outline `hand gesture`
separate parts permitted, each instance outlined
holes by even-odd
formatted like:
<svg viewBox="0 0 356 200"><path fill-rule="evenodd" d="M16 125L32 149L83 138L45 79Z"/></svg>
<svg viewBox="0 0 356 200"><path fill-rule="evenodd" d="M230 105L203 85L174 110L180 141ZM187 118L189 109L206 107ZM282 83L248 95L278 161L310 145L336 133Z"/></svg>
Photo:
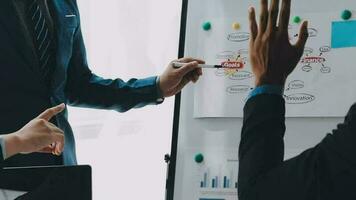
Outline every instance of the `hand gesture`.
<svg viewBox="0 0 356 200"><path fill-rule="evenodd" d="M197 65L200 64L204 64L205 62L201 60L192 58L184 58L176 60L169 64L169 65L165 72L160 76L160 81L159 86L162 92L163 97L169 97L174 95L178 93L190 82L197 82L199 78L202 74L202 69ZM178 69L175 69L172 64L173 62L178 62L185 63L187 64Z"/></svg>
<svg viewBox="0 0 356 200"><path fill-rule="evenodd" d="M17 132L4 136L5 145L6 149L6 157L9 157L15 154L20 153L29 153L36 152L51 153L55 155L60 155L64 148L64 135L63 131L58 128L53 124L49 122L51 118L63 111L66 105L62 104L55 107L48 109L41 114L36 118L32 120Z"/></svg>
<svg viewBox="0 0 356 200"><path fill-rule="evenodd" d="M251 36L250 43L250 57L252 65L252 69L256 77L256 86L267 85L280 85L284 86L286 80L288 76L295 68L304 52L304 48L308 38L308 25L307 21L304 21L301 26L299 37L297 43L294 45L290 43L288 29L290 16L291 0L282 0L282 7L280 12L279 9L279 0L273 0L268 11L268 0L261 0L261 12L259 24L258 28L255 14L255 10L252 6L249 10L249 16ZM277 23L278 15L279 16L278 25Z"/></svg>

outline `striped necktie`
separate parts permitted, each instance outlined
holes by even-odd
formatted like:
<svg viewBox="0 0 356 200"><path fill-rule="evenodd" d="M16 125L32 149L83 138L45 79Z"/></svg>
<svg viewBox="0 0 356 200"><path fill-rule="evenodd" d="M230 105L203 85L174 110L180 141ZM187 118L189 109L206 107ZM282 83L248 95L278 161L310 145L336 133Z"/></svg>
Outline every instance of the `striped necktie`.
<svg viewBox="0 0 356 200"><path fill-rule="evenodd" d="M39 3L39 0L33 0L29 5L28 15L29 15L32 27L33 35L34 46L35 46L39 61L39 68L42 77L46 83L50 82L51 78L50 76L54 66L50 66L52 57L53 57L52 52L53 54L52 48L53 40L43 8Z"/></svg>

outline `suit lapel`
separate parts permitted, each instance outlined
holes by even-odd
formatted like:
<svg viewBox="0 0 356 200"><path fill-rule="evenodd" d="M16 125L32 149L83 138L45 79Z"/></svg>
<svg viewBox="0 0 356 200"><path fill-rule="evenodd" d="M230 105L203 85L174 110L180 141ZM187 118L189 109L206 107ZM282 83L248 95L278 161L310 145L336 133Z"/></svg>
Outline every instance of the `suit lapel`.
<svg viewBox="0 0 356 200"><path fill-rule="evenodd" d="M26 64L30 67L32 71L36 72L39 76L39 72L36 66L37 66L38 62L36 58L36 54L34 52L33 47L33 43L26 33L26 30L24 26L21 22L16 9L12 1L13 0L0 0L0 25L3 25L6 30L13 41L19 53L24 60Z"/></svg>

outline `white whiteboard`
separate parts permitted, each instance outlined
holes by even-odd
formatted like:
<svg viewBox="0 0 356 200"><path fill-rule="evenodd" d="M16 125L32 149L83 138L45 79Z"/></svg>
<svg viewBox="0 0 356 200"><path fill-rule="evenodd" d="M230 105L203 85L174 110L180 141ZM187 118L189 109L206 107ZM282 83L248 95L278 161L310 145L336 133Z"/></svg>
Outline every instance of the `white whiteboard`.
<svg viewBox="0 0 356 200"><path fill-rule="evenodd" d="M194 104L195 86L189 85L182 93L181 97L180 108L178 140L174 194L174 200L197 200L214 199L237 200L237 191L234 187L234 183L237 179L238 151L238 145L240 141L240 133L242 125L242 118L194 118ZM199 56L196 47L199 40L199 35L196 29L200 29L203 22L217 19L228 18L232 18L236 16L247 16L247 10L250 5L255 5L259 14L259 0L250 1L244 0L190 0L188 3L188 9L185 44L185 55L193 57ZM318 117L308 118L288 118L286 122L287 128L285 140L286 154L286 158L292 157L320 142L325 135L335 128L337 123L341 122L344 119L340 117L316 118ZM327 1L323 0L300 0L293 1L292 10L295 13L338 13L347 8L356 8L356 2L352 0ZM204 154L205 160L202 164L197 164L194 160L194 156L200 153ZM212 188L212 184L211 180L215 178L217 175L219 188ZM224 178L229 180L228 188L223 188ZM207 173L207 185L202 184ZM336 102L331 106L339 106ZM347 107L352 106L351 105L342 105ZM350 102L354 101L350 98Z"/></svg>

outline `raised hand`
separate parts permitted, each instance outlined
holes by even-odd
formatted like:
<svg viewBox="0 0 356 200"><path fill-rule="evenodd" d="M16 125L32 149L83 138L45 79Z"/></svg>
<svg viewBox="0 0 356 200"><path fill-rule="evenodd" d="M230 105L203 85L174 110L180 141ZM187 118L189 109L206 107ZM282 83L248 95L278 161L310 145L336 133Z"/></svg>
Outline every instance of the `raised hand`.
<svg viewBox="0 0 356 200"><path fill-rule="evenodd" d="M291 44L289 38L288 29L290 17L291 0L282 0L282 7L280 12L279 7L279 0L273 0L268 10L268 0L261 0L261 13L258 27L255 14L255 10L252 6L249 10L249 16L251 36L250 43L250 57L253 71L256 78L256 86L267 85L279 85L283 86L289 74L295 69L303 54L304 48L308 38L308 24L307 20L302 23L298 40L296 44Z"/></svg>

